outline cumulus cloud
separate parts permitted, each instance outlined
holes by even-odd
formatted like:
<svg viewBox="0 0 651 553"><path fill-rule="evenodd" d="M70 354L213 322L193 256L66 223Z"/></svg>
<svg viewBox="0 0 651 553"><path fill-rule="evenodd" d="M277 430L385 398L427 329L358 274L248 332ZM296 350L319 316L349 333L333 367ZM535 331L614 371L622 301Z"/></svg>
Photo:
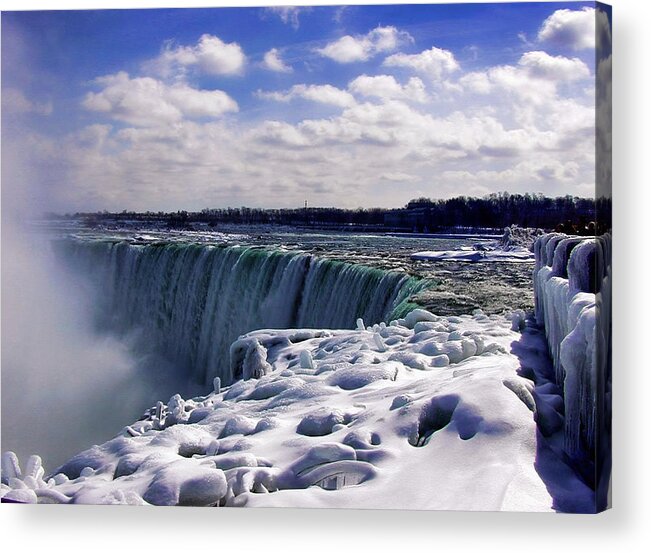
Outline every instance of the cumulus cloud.
<svg viewBox="0 0 651 553"><path fill-rule="evenodd" d="M469 72L460 77L458 81L462 88L477 94L489 94L492 89L492 84L487 72L483 71L478 71L476 72Z"/></svg>
<svg viewBox="0 0 651 553"><path fill-rule="evenodd" d="M101 116L91 125L54 140L41 136L22 141L20 149L38 158L29 166L42 171L54 209L199 209L209 206L246 205L267 207L301 205L307 196L314 205L375 205L394 206L435 187L437 197L453 196L459 193L478 194L507 189L514 192L537 191L549 194L592 193L595 179L595 111L594 76L579 58L547 54L539 43L516 62L464 73L452 52L434 47L416 54L393 53L411 37L391 27L378 27L365 35L345 36L323 47L320 54L342 63L366 60L385 51L381 74L354 74L342 83L298 84L279 91L258 91L256 97L277 102L313 102L338 109L273 109L274 116L264 117L265 104L252 117L224 118L226 113L238 111L237 103L221 90L201 90L190 85L209 65L202 57L210 41L202 39L193 46L166 45L157 61L157 75L133 76L123 72L98 78L82 102L85 108ZM288 70L278 48L265 53L263 66L272 72ZM596 71L609 72L610 59L603 55Z"/></svg>
<svg viewBox="0 0 651 553"><path fill-rule="evenodd" d="M358 77L349 83L348 88L352 93L366 97L373 97L383 99L404 99L423 103L427 101L428 97L425 85L421 79L417 77L413 77L403 86L391 75L385 75L369 76L364 74Z"/></svg>
<svg viewBox="0 0 651 553"><path fill-rule="evenodd" d="M563 9L557 10L544 21L538 33L538 40L559 46L576 50L590 49L595 47L595 36L596 32L595 21L595 12L594 8L586 7L579 11L575 10Z"/></svg>
<svg viewBox="0 0 651 553"><path fill-rule="evenodd" d="M145 64L146 69L162 77L167 78L185 74L187 70L193 68L205 75L237 75L242 73L246 62L246 57L240 45L236 42L226 43L219 38L209 34L203 34L194 46L183 46L167 43L158 57Z"/></svg>
<svg viewBox="0 0 651 553"><path fill-rule="evenodd" d="M532 76L544 79L549 79L557 81L571 81L584 79L590 76L590 71L586 64L577 58L568 58L561 56L552 56L542 51L532 51L524 54L519 61L519 65L526 68Z"/></svg>
<svg viewBox="0 0 651 553"><path fill-rule="evenodd" d="M389 56L384 60L383 65L389 67L407 67L424 74L435 80L439 80L445 75L454 72L460 68L452 52L435 47L417 54L408 54L400 53Z"/></svg>
<svg viewBox="0 0 651 553"><path fill-rule="evenodd" d="M541 132L517 128L508 130L496 117L488 115L475 116L456 111L447 116L438 117L422 112L400 101L389 101L381 104L363 103L354 105L344 110L340 116L327 119L306 119L295 125L276 122L270 127L260 127L255 138L317 148L326 145L360 144L390 146L397 152L414 151L427 152L441 160L478 155L498 157L513 156L543 146L549 146L549 136Z"/></svg>
<svg viewBox="0 0 651 553"><path fill-rule="evenodd" d="M396 205L396 194L388 183L397 183L407 196L432 186L432 175L436 174L437 196L457 195L459 190L480 192L507 188L514 191L538 190L552 194L566 193L569 187L594 181L594 107L579 105L574 99L555 96L546 105L532 104L517 96L499 106L488 95L485 109L463 107L468 98L460 97L448 113L435 114L432 105L385 98L379 103L360 101L344 106L339 114L321 118L308 117L295 123L279 120L268 120L244 126L225 124L220 121L199 122L184 119L172 125L140 126L113 129L95 125L55 144L33 148L50 156L43 164L53 176L66 174L66 198L75 198L76 205L83 208L138 209L200 208L212 205L300 205L308 193L318 203L349 206L368 205ZM340 89L304 85L281 94L289 96L284 101L299 97L344 98Z"/></svg>
<svg viewBox="0 0 651 553"><path fill-rule="evenodd" d="M285 122L272 120L273 121L266 121L252 132L251 135L255 140L265 143L294 147L308 146L310 141L296 128L292 125Z"/></svg>
<svg viewBox="0 0 651 553"><path fill-rule="evenodd" d="M329 84L323 85L311 85L299 84L284 92L270 92L258 91L257 95L262 98L283 102L288 102L296 98L301 98L319 103L332 105L340 107L347 107L355 104L355 99L349 92L337 88Z"/></svg>
<svg viewBox="0 0 651 553"><path fill-rule="evenodd" d="M464 90L477 94L489 95L495 91L500 90L514 96L523 101L535 104L550 106L557 98L558 85L589 79L590 71L586 64L577 58L568 58L561 56L552 56L542 51L532 51L522 55L517 66L508 65L491 67L485 71L471 72L462 76L458 82Z"/></svg>
<svg viewBox="0 0 651 553"><path fill-rule="evenodd" d="M364 35L346 35L328 44L322 48L316 49L316 52L339 63L349 63L368 60L376 54L395 50L401 44L413 40L409 34L391 26L379 26Z"/></svg>
<svg viewBox="0 0 651 553"><path fill-rule="evenodd" d="M94 82L102 88L99 92L88 92L81 105L88 110L105 113L112 118L136 126L149 126L164 125L178 122L185 118L216 118L228 112L238 111L238 104L224 92L219 90L197 90L183 83L168 85L158 80L148 77L131 78L125 71L97 78Z"/></svg>
<svg viewBox="0 0 651 553"><path fill-rule="evenodd" d="M273 48L264 54L263 63L262 62L263 67L271 71L283 73L290 73L293 71L292 67L286 64L281 58L278 49Z"/></svg>
<svg viewBox="0 0 651 553"><path fill-rule="evenodd" d="M51 102L39 103L28 99L22 91L16 88L7 87L2 90L2 106L3 114L29 114L29 113L46 116L52 113L53 107Z"/></svg>

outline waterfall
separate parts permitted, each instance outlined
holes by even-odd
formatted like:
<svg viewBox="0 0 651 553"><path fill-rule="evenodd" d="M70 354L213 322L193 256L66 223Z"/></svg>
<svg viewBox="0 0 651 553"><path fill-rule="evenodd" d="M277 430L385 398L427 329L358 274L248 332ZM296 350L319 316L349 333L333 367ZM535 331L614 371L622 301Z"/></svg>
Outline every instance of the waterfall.
<svg viewBox="0 0 651 553"><path fill-rule="evenodd" d="M189 371L197 381L207 385L217 375L227 382L230 344L245 332L263 328L353 328L358 317L371 324L399 317L408 309L408 297L424 287L426 282L401 272L385 270L318 257L304 253L249 246L221 246L169 243L143 245L108 241L81 241L68 239L56 243L56 250L74 270L85 275L98 294L98 323L103 329L120 333L139 331L143 345L162 354L181 369Z"/></svg>

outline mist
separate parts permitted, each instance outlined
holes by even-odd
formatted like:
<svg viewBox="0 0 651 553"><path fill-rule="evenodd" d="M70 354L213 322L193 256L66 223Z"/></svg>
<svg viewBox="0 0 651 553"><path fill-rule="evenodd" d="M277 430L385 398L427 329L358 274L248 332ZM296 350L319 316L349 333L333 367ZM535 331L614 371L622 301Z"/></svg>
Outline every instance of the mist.
<svg viewBox="0 0 651 553"><path fill-rule="evenodd" d="M51 470L81 450L112 437L125 425L136 419L157 399L174 388L175 384L163 360L156 360L162 370L158 371L152 356L135 356L128 340L95 332L93 295L83 282L83 275L75 275L60 265L51 253L47 236L24 232L3 226L2 247L2 451L13 450L23 459L34 452L42 456L47 470Z"/></svg>

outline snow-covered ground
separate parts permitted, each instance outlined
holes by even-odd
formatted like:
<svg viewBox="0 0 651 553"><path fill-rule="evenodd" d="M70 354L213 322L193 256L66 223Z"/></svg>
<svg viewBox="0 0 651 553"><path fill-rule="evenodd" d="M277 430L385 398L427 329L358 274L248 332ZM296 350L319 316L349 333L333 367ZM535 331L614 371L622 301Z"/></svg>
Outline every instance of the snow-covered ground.
<svg viewBox="0 0 651 553"><path fill-rule="evenodd" d="M417 309L403 319L365 329L360 319L357 330L260 330L241 337L231 348L231 369L244 378L223 390L217 378L213 394L186 400L176 395L166 404L159 403L112 440L81 453L46 477L37 456L27 460L22 472L14 455L3 455L3 498L29 502L141 504L491 510L532 510L594 511L593 493L562 460L562 401L559 388L550 381L551 369L545 363L545 336L526 322L522 311L507 317L476 312L473 316L439 317Z"/></svg>

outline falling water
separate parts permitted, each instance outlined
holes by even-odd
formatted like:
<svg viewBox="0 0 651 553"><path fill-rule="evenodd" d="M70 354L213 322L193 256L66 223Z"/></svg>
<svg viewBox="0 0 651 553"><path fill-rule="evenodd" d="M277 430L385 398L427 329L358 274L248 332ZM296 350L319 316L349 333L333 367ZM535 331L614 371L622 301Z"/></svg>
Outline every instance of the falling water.
<svg viewBox="0 0 651 553"><path fill-rule="evenodd" d="M104 329L119 333L139 331L141 345L161 353L182 370L188 370L197 382L208 383L217 375L228 381L229 345L245 332L261 328L353 328L358 317L371 324L398 317L407 309L409 296L425 286L423 281L398 271L388 271L314 256L310 254L247 246L212 246L175 243L140 245L123 242L66 240L58 243L57 251L71 263L74 270L86 275L98 294L98 324Z"/></svg>

